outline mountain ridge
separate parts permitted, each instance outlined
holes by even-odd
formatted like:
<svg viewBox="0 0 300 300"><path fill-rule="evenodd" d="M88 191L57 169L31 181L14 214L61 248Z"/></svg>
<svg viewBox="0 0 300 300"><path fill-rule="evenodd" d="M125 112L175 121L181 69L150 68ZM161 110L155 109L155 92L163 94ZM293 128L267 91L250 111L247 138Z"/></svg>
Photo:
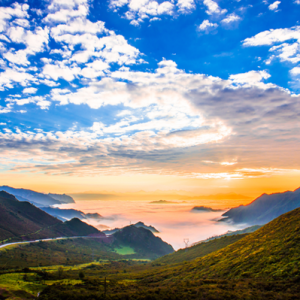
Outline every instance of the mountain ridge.
<svg viewBox="0 0 300 300"><path fill-rule="evenodd" d="M299 207L300 207L300 188L293 191L288 191L281 193L265 194L265 193L260 196L247 205L242 205L231 209L226 212L221 216L225 217L219 221L227 221L235 223L245 223L251 225L260 225L265 224L283 214Z"/></svg>
<svg viewBox="0 0 300 300"><path fill-rule="evenodd" d="M19 240L25 240L56 237L67 236L78 236L83 231L85 235L94 234L100 234L101 232L95 228L79 220L77 221L69 221L64 223L31 204L32 203L17 200L16 197L4 191L0 191L0 240L12 239Z"/></svg>
<svg viewBox="0 0 300 300"><path fill-rule="evenodd" d="M50 194L46 194L37 192L29 189L19 188L15 188L8 186L3 185L5 186L0 186L0 191L2 190L8 193L13 195L20 201L27 201L35 205L36 206L46 206L63 204L68 203L75 203L75 201L69 196L64 194L62 195L56 194L52 194L55 198L51 197ZM58 200L58 198L62 198L62 201ZM67 201L74 201L72 202L65 202ZM69 200L64 200L67 199Z"/></svg>

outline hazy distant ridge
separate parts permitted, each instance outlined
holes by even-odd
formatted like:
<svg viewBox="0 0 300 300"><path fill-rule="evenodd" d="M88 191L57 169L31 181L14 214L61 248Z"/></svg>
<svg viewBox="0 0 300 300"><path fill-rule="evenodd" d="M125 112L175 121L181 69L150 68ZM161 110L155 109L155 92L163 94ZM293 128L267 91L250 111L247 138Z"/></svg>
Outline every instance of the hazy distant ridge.
<svg viewBox="0 0 300 300"><path fill-rule="evenodd" d="M283 214L299 207L300 207L300 187L293 192L289 191L282 193L275 193L270 195L264 194L256 199L252 202L246 206L242 205L238 207L231 209L223 214L226 220L236 223L244 223L256 225L257 224L259 225L267 223L272 220Z"/></svg>
<svg viewBox="0 0 300 300"><path fill-rule="evenodd" d="M46 206L60 204L70 203L74 203L74 201L71 197L64 194L65 195L51 194L45 194L34 191L27 189L19 188L15 188L7 186L0 186L0 191L2 190L13 195L20 201L27 201L37 206Z"/></svg>
<svg viewBox="0 0 300 300"><path fill-rule="evenodd" d="M60 201L62 203L75 203L74 199L70 196L65 194L57 194L49 193L48 195L54 199Z"/></svg>

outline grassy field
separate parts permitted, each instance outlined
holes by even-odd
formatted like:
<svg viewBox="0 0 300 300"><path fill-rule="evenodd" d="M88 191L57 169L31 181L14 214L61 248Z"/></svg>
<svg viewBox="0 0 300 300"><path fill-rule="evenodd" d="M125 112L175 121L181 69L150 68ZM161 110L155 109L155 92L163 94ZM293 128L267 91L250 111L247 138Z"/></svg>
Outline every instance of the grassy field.
<svg viewBox="0 0 300 300"><path fill-rule="evenodd" d="M117 254L124 255L128 255L135 254L135 253L134 249L128 246L119 246L119 247L114 249L114 250Z"/></svg>

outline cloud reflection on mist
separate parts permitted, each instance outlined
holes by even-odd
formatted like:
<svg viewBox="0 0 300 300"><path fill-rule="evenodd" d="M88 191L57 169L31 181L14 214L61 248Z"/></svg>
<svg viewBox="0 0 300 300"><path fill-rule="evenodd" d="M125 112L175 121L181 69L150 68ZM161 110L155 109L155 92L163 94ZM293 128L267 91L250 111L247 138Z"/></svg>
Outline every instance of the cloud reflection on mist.
<svg viewBox="0 0 300 300"><path fill-rule="evenodd" d="M191 213L191 209L198 203L192 201L183 203L179 201L171 204L154 204L147 201L102 200L95 201L78 201L74 204L63 205L63 208L73 208L87 213L96 212L105 217L98 223L92 220L88 221L94 226L104 225L111 228L122 227L141 221L147 225L151 225L161 232L157 235L167 242L171 244L176 250L184 247L183 239L188 238L190 244L210 237L216 235L222 234L230 230L234 230L241 229L236 226L222 222L217 222L223 213L222 211L214 212Z"/></svg>

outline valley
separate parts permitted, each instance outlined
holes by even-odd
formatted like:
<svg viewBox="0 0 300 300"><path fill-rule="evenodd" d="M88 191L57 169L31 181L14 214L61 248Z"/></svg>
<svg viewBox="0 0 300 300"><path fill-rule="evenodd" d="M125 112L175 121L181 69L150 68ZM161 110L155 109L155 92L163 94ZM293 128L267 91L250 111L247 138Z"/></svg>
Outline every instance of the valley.
<svg viewBox="0 0 300 300"><path fill-rule="evenodd" d="M172 246L163 241L152 233L158 234L158 230L141 222L110 231L106 234L76 218L63 222L25 201L19 201L12 195L5 192L0 192L1 217L0 223L2 242L0 249L0 298L5 299L38 299L53 300L64 299L180 299L252 299L296 299L300 294L300 290L297 283L300 279L299 233L300 227L300 207L278 217L266 225L254 226L206 239L191 246L174 252Z"/></svg>

